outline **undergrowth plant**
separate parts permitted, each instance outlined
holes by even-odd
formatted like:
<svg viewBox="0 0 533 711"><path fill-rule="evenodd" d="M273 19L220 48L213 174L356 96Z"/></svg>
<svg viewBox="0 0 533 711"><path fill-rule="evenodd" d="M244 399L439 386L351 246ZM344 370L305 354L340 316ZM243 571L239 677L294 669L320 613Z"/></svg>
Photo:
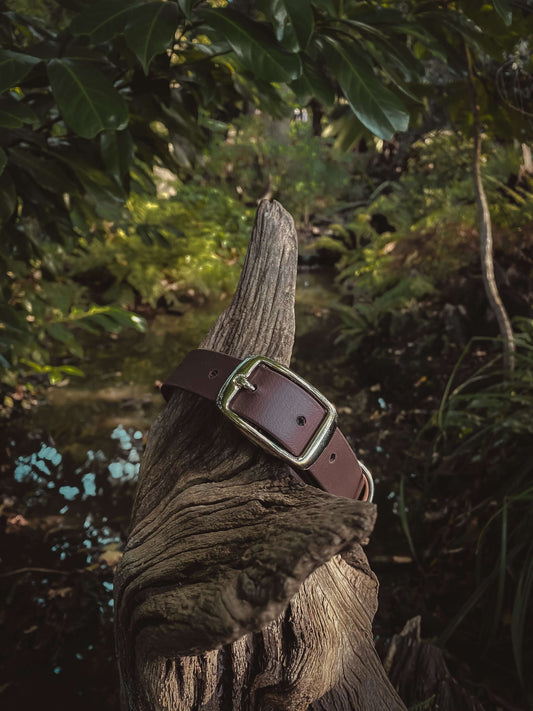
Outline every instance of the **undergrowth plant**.
<svg viewBox="0 0 533 711"><path fill-rule="evenodd" d="M133 328L142 332L146 325L144 319L114 305L100 305L94 303L87 288L75 282L65 274L57 274L55 279L43 279L43 261L36 258L29 264L13 262L8 273L10 284L4 291L6 302L0 305L0 383L9 388L15 387L21 374L35 373L46 375L52 384L69 375L84 376L81 369L70 363L50 364L50 350L54 344L57 352L77 361L83 356L83 350L75 331L117 333L124 328Z"/></svg>
<svg viewBox="0 0 533 711"><path fill-rule="evenodd" d="M500 347L494 340L476 339L465 349L449 379L439 408L430 424L436 431L430 461L442 461L449 472L460 472L464 488L468 491L469 515L458 516L452 524L452 539L448 547L475 551L475 579L472 591L438 639L443 646L472 615L477 616L480 641L486 650L505 639L510 639L518 676L523 685L527 683L525 659L531 652L531 633L533 618L533 319L516 320L519 331L517 335L516 370L512 379L502 379L501 356L489 360L464 382L456 383L459 369L474 347ZM438 497L439 478L426 482L426 499ZM411 530L407 527L412 545L418 546Z"/></svg>
<svg viewBox="0 0 533 711"><path fill-rule="evenodd" d="M102 298L131 308L136 303L148 304L154 309L159 303L175 309L184 308L184 301L198 301L208 299L234 289L248 241L251 227L251 211L244 209L236 199L231 198L218 189L192 182L185 185L174 185L174 194L163 197L133 194L128 202L129 212L127 222L110 227L100 239L84 242L68 262L71 275L79 279L97 273L107 275L108 284Z"/></svg>
<svg viewBox="0 0 533 711"><path fill-rule="evenodd" d="M349 192L351 199L355 199L360 191L359 182L361 175L355 177L357 156L335 152L332 147L333 141L322 136L314 136L310 116L306 112L300 111L298 120L288 116L275 121L261 114L238 117L219 141L211 145L204 159L204 181L208 184L216 183L234 195L239 194L247 201L253 202L267 195L280 201L300 226L309 227L312 215L316 219L338 203Z"/></svg>
<svg viewBox="0 0 533 711"><path fill-rule="evenodd" d="M420 298L435 291L460 269L476 259L478 254L478 238L475 232L476 208L469 165L471 150L469 141L450 131L431 132L413 144L407 168L397 181L388 181L376 188L365 206L356 208L348 224L331 226L331 235L318 240L317 246L336 250L338 254L338 280L353 302L353 307L340 309L344 327L341 337L352 351L357 348L365 334L372 330L383 316L415 307ZM528 236L523 233L533 222L533 193L530 179L524 178L522 186L514 184L520 169L521 155L518 145L491 142L484 157L484 176L494 224L496 247L503 251L511 249ZM378 224L387 228L378 230Z"/></svg>
<svg viewBox="0 0 533 711"><path fill-rule="evenodd" d="M124 328L145 329L145 320L131 310L141 303L155 308L161 300L166 307L183 308L185 300L191 302L214 297L235 287L250 232L250 213L236 201L216 189L203 187L194 182L184 185L175 182L168 196L132 193L120 220L99 224L90 239L77 234L77 246L70 251L54 243L45 246L29 260L12 260L2 292L4 303L0 305L0 383L9 388L15 387L20 376L32 373L43 374L53 383L68 375L84 375L77 362L84 356L79 331L115 333Z"/></svg>

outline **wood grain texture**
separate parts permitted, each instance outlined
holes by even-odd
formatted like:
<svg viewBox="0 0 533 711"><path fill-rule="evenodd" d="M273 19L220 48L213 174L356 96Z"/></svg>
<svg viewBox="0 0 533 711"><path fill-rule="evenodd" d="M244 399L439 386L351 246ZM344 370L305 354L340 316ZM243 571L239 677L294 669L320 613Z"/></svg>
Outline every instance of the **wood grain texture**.
<svg viewBox="0 0 533 711"><path fill-rule="evenodd" d="M296 481L287 466L253 446L208 402L186 392L176 392L152 427L143 459L129 538L115 578L116 645L121 679L122 708L132 711L164 710L247 711L274 709L404 709L383 670L372 644L371 624L377 603L377 582L359 545L369 537L375 521L375 506L333 496ZM297 260L297 240L292 218L277 202L261 202L240 282L231 305L218 319L200 346L241 357L259 353L289 365L294 336L294 297Z"/></svg>

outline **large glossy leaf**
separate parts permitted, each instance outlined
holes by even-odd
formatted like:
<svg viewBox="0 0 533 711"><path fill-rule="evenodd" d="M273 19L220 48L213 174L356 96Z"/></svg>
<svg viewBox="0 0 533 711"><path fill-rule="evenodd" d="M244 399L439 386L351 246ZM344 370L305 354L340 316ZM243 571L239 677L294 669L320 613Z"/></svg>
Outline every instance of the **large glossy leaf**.
<svg viewBox="0 0 533 711"><path fill-rule="evenodd" d="M57 104L65 121L75 133L86 139L94 138L100 131L124 129L128 122L128 108L124 99L114 88L110 80L97 69L79 60L67 59L52 59L48 65L48 74Z"/></svg>
<svg viewBox="0 0 533 711"><path fill-rule="evenodd" d="M302 68L301 61L298 55L284 51L277 42L274 36L262 24L254 22L237 12L225 8L204 10L201 17L208 26L225 37L243 65L259 77L267 81L289 82L295 79L301 74Z"/></svg>
<svg viewBox="0 0 533 711"><path fill-rule="evenodd" d="M331 39L326 47L326 54L329 60L344 94L357 118L373 133L381 139L390 140L396 132L406 130L409 122L409 115L400 99L382 84L367 61L349 46Z"/></svg>
<svg viewBox="0 0 533 711"><path fill-rule="evenodd" d="M124 32L131 10L141 3L141 0L131 2L127 0L101 0L88 7L74 18L70 26L71 32L75 35L89 35L92 41L98 43L111 39L116 35Z"/></svg>
<svg viewBox="0 0 533 711"><path fill-rule="evenodd" d="M163 2L157 0L142 6L137 7L131 12L125 34L126 41L139 60L146 75L150 64L154 56L166 50L173 41L178 24L179 12L178 6L173 2Z"/></svg>
<svg viewBox="0 0 533 711"><path fill-rule="evenodd" d="M0 98L0 127L14 129L20 128L26 123L33 123L37 118L36 114L30 106L9 96Z"/></svg>
<svg viewBox="0 0 533 711"><path fill-rule="evenodd" d="M0 49L0 93L18 85L30 71L33 67L41 61L39 58L17 52L13 52L9 50Z"/></svg>
<svg viewBox="0 0 533 711"><path fill-rule="evenodd" d="M7 164L7 156L5 152L1 147L0 150L0 174L1 176Z"/></svg>

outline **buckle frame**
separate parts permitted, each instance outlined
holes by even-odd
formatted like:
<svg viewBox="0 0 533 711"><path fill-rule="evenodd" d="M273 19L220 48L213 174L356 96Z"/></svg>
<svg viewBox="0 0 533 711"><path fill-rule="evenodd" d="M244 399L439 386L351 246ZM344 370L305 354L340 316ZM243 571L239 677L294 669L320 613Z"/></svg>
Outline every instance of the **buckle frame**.
<svg viewBox="0 0 533 711"><path fill-rule="evenodd" d="M337 413L333 405L313 386L288 368L271 359L258 355L245 358L230 375L219 391L216 401L217 405L224 415L230 419L246 436L262 448L299 469L308 469L318 458L327 446L333 434L337 421ZM263 364L274 371L283 375L300 386L308 393L313 396L324 409L326 414L322 422L303 451L299 456L295 456L286 449L280 446L258 429L230 409L231 401L242 388L247 388L248 379L259 364Z"/></svg>
<svg viewBox="0 0 533 711"><path fill-rule="evenodd" d="M364 464L361 460L358 459L359 467L360 465L363 475L366 479L368 488L367 497L363 500L369 503L373 501L375 490L375 485L373 477L370 471Z"/></svg>

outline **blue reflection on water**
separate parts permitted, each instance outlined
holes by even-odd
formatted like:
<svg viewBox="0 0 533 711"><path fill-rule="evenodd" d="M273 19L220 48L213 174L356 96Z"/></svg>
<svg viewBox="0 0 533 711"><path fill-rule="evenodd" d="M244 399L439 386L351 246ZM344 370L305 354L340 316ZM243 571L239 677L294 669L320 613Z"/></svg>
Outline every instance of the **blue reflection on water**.
<svg viewBox="0 0 533 711"><path fill-rule="evenodd" d="M80 492L79 488L74 486L63 486L59 488L59 492L66 500L71 501L75 499Z"/></svg>
<svg viewBox="0 0 533 711"><path fill-rule="evenodd" d="M82 476L82 482L84 490L83 498L91 497L96 495L96 476L92 471Z"/></svg>

